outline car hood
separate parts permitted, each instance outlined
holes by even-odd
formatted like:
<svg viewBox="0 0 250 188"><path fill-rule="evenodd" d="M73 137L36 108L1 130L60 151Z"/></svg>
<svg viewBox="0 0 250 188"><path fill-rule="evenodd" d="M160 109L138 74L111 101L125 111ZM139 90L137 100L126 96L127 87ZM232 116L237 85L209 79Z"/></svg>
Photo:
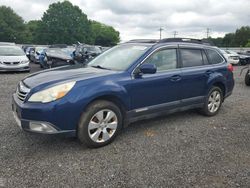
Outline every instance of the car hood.
<svg viewBox="0 0 250 188"><path fill-rule="evenodd" d="M93 78L107 75L112 74L114 74L116 71L107 70L90 67L84 67L79 65L77 66L66 66L58 68L48 70L35 73L28 76L24 79L23 78L23 83L31 89L38 86L42 86L43 84L50 85L61 82L76 80L77 81Z"/></svg>
<svg viewBox="0 0 250 188"><path fill-rule="evenodd" d="M22 56L0 56L0 62L16 62L23 61L27 61L28 59L26 56L26 55Z"/></svg>

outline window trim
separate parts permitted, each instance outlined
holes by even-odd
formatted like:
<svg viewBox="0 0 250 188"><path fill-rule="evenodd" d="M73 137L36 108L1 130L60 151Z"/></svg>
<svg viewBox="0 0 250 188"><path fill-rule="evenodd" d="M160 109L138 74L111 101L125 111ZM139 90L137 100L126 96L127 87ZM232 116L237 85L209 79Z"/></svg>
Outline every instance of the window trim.
<svg viewBox="0 0 250 188"><path fill-rule="evenodd" d="M135 79L135 74L134 74L138 67L142 65L146 60L149 57L154 53L162 49L177 49L177 68L175 69L171 69L164 72L166 72L180 70L192 69L201 68L201 67L204 68L210 67L217 66L221 65L227 62L223 56L219 53L217 49L206 47L190 46L179 44L175 44L177 45L165 45L157 48L150 52L141 62L137 64L130 74L132 79ZM219 54L222 58L223 60L224 61L218 64L212 64L211 65L210 60L207 56L209 63L210 64L200 66L188 67L183 67L181 58L180 53L180 49L183 49L181 48L194 49L204 50L205 54L207 55L207 50L212 50Z"/></svg>

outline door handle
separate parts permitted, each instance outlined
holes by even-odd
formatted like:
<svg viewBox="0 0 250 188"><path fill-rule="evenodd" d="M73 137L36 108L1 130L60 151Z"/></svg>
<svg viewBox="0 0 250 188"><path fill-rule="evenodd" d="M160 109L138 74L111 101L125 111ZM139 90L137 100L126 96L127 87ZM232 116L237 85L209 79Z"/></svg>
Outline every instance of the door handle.
<svg viewBox="0 0 250 188"><path fill-rule="evenodd" d="M214 72L210 70L208 70L208 72L207 70L205 74L208 76Z"/></svg>
<svg viewBox="0 0 250 188"><path fill-rule="evenodd" d="M175 75L171 77L170 80L174 82L180 81L181 80L181 76L179 75Z"/></svg>

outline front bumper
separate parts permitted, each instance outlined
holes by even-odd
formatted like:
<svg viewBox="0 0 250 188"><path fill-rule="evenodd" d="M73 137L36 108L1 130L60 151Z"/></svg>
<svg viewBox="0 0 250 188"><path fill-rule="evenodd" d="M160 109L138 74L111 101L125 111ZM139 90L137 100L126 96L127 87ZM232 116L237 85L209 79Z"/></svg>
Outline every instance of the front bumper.
<svg viewBox="0 0 250 188"><path fill-rule="evenodd" d="M39 110L39 107L35 109L36 108L26 108L24 104L16 97L16 94L13 94L12 103L12 109L14 117L18 126L23 130L30 132L44 134L65 134L75 136L76 132L76 130L65 130L60 128L52 122L46 121L46 119L47 113L52 115L53 116L52 112L50 108L46 109L43 109L45 108ZM35 113L37 112L41 115L35 115L38 113ZM50 120L49 116L47 120ZM33 113L34 116L32 116L32 111ZM34 113L35 110L36 112Z"/></svg>
<svg viewBox="0 0 250 188"><path fill-rule="evenodd" d="M12 65L8 65L0 64L0 72L10 72L25 71L30 71L30 68L29 63L25 63L25 64Z"/></svg>

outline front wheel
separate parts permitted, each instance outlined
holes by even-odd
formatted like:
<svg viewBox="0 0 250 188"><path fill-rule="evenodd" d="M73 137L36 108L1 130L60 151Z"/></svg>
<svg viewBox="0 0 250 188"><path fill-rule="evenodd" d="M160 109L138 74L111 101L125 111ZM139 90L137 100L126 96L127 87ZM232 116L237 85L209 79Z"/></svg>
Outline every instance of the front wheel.
<svg viewBox="0 0 250 188"><path fill-rule="evenodd" d="M250 72L248 70L245 76L245 84L248 86L250 86Z"/></svg>
<svg viewBox="0 0 250 188"><path fill-rule="evenodd" d="M220 108L222 104L223 98L223 94L222 90L218 87L212 87L209 92L205 100L205 102L204 106L202 110L202 113L207 116L213 116L217 114L220 109Z"/></svg>
<svg viewBox="0 0 250 188"><path fill-rule="evenodd" d="M108 101L98 100L89 105L85 111L83 113L78 126L77 133L78 139L88 147L93 148L101 147L106 145L112 142L121 129L122 125L122 115L120 110L116 105L111 102Z"/></svg>

